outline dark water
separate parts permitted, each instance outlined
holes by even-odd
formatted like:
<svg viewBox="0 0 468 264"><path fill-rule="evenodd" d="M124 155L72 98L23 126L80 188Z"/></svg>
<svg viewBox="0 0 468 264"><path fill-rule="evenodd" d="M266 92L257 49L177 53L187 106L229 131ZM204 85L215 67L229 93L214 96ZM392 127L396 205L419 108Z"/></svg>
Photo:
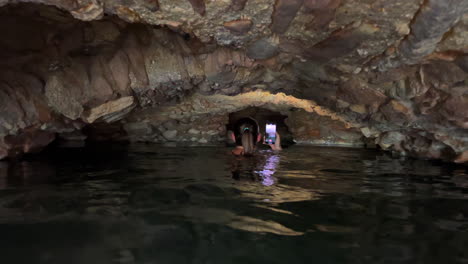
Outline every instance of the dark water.
<svg viewBox="0 0 468 264"><path fill-rule="evenodd" d="M128 147L110 146L103 149L79 149L57 150L43 157L14 164L0 163L0 263L425 263L468 263L468 173L466 167L421 161L393 159L385 154L369 150L309 147L291 147L278 154L263 150L258 158L238 160L226 154L227 148L161 148L149 145Z"/></svg>

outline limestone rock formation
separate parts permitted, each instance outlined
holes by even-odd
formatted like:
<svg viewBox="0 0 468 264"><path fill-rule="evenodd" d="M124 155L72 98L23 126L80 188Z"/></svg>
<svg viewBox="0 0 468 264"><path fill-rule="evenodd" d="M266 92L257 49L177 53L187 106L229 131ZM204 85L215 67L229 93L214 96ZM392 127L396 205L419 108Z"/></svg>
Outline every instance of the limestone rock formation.
<svg viewBox="0 0 468 264"><path fill-rule="evenodd" d="M468 26L468 0L374 0L242 0L220 1L188 0L27 0L0 0L0 158L12 157L40 150L57 138L96 139L209 144L224 141L229 114L250 107L265 108L288 117L286 123L295 140L300 143L355 145L377 144L383 149L421 158L441 159L463 163L468 161Z"/></svg>

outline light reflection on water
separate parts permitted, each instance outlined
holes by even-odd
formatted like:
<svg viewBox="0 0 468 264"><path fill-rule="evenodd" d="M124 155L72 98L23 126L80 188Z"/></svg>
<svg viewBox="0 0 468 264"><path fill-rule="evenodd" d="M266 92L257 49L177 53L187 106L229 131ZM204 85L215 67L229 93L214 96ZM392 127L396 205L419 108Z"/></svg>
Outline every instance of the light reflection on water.
<svg viewBox="0 0 468 264"><path fill-rule="evenodd" d="M279 153L262 150L256 157L240 159L229 156L225 148L162 148L150 145L135 145L126 150L120 146L110 146L103 149L92 148L68 150L57 150L46 157L15 163L0 163L0 249L2 263L254 263L303 263L312 261L319 263L468 263L468 177L466 167L422 161L393 159L384 154L367 150L294 146Z"/></svg>
<svg viewBox="0 0 468 264"><path fill-rule="evenodd" d="M262 170L258 171L255 172L261 175L262 180L262 184L266 186L270 186L274 184L275 180L273 176L275 174L276 170L277 167L280 160L280 156L276 154L277 155L272 154L274 155L269 155ZM263 154L262 152L260 155Z"/></svg>

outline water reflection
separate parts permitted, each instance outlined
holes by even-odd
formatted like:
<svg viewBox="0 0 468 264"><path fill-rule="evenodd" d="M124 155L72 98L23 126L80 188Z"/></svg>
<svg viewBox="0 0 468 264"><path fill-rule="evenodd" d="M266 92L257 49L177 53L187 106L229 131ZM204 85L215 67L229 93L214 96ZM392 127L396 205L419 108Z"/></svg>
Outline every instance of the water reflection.
<svg viewBox="0 0 468 264"><path fill-rule="evenodd" d="M100 149L58 150L46 157L15 163L0 163L0 252L4 263L237 263L241 262L272 263L284 262L301 263L312 260L322 263L466 263L468 239L468 177L466 167L422 161L397 159L372 151L349 149L293 147L277 154L265 150L257 159L236 160L223 149L209 148L154 148L148 144L122 149Z"/></svg>
<svg viewBox="0 0 468 264"><path fill-rule="evenodd" d="M276 153L270 150L266 151L261 151L252 157L233 157L232 178L236 180L242 180L241 175L248 175L247 179L254 181L258 180L261 181L264 186L269 186L274 185L276 181L273 175L275 174L278 165L280 161L280 156Z"/></svg>
<svg viewBox="0 0 468 264"><path fill-rule="evenodd" d="M270 186L274 184L275 182L275 178L274 180L273 175L276 171L276 167L277 167L280 160L280 159L279 155L273 155L269 156L266 160L266 161L262 171L256 171L261 175L262 179L262 184L266 186Z"/></svg>

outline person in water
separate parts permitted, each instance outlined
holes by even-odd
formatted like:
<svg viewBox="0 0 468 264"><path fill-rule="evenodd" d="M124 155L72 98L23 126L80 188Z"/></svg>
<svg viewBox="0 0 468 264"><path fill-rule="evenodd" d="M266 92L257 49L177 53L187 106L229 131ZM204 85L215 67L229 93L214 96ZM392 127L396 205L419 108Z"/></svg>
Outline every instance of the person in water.
<svg viewBox="0 0 468 264"><path fill-rule="evenodd" d="M258 131L258 125L254 122L250 122L246 121L248 122L243 123L238 126L238 131L237 136L235 133L231 134L234 138L233 139L236 143L236 149L232 150L232 154L239 156L252 156L256 148L256 144L262 140L262 135ZM277 151L281 150L280 135L276 132L276 140L275 144L268 144L272 149Z"/></svg>

